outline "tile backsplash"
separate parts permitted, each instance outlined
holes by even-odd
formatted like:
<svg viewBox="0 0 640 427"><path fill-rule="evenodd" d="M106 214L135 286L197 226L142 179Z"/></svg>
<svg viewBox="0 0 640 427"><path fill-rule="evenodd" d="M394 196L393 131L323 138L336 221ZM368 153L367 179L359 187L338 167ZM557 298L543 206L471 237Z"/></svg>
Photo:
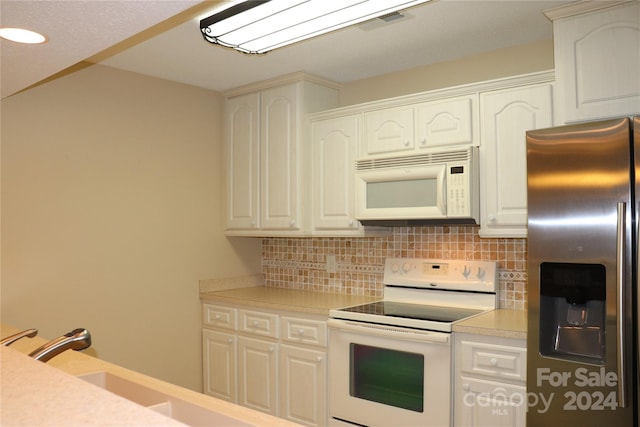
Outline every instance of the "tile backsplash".
<svg viewBox="0 0 640 427"><path fill-rule="evenodd" d="M328 292L382 297L383 289L382 281L384 261L386 257L401 257L443 259L496 260L499 268L498 304L500 308L527 309L526 281L527 277L527 241L523 238L479 238L477 226L421 226L417 227L395 227L390 235L359 238L325 238L321 237L307 238L265 238L262 242L262 268L266 286Z"/></svg>

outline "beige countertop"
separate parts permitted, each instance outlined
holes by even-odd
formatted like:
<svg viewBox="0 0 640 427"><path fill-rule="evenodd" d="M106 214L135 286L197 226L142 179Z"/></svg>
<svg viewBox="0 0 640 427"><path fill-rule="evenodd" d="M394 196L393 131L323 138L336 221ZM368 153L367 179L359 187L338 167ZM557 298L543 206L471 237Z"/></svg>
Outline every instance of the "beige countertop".
<svg viewBox="0 0 640 427"><path fill-rule="evenodd" d="M331 309L367 303L382 299L377 297L372 297L325 293L291 289L277 288L262 286L253 286L213 291L211 286L208 292L201 292L200 297L203 302L220 302L280 310L293 311L328 315ZM498 309L453 324L453 331L514 338L526 338L527 326L527 312L522 310Z"/></svg>
<svg viewBox="0 0 640 427"><path fill-rule="evenodd" d="M376 301L382 299L378 297L373 297L326 293L301 290L268 287L263 286L255 286L236 289L231 289L200 293L202 302L223 302L280 310L329 315L329 310Z"/></svg>
<svg viewBox="0 0 640 427"><path fill-rule="evenodd" d="M177 386L124 368L76 351L66 351L44 364L25 355L47 341L38 336L31 339L25 338L16 342L9 347L1 346L1 407L2 425L21 426L105 426L161 426L185 425L77 378L78 375L99 372L107 372L186 402L208 411L212 411L233 419L235 425L299 427L297 424ZM5 337L18 331L15 327L0 324L0 336Z"/></svg>
<svg viewBox="0 0 640 427"><path fill-rule="evenodd" d="M527 311L521 310L497 309L471 318L454 323L452 330L456 332L472 333L482 335L497 336L511 338L527 339Z"/></svg>

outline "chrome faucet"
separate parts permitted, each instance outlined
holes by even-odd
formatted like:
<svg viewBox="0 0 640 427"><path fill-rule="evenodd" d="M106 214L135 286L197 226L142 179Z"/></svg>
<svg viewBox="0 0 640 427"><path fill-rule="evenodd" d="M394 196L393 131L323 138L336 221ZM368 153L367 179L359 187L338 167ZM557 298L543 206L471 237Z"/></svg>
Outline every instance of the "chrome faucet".
<svg viewBox="0 0 640 427"><path fill-rule="evenodd" d="M59 337L44 344L30 353L29 355L35 359L45 362L70 348L77 351L87 349L91 344L91 338L90 333L85 329L79 328L71 331Z"/></svg>
<svg viewBox="0 0 640 427"><path fill-rule="evenodd" d="M29 329L14 334L6 337L0 340L0 345L7 346L11 345L11 344L20 339L26 337L32 338L36 336L39 330L35 329Z"/></svg>

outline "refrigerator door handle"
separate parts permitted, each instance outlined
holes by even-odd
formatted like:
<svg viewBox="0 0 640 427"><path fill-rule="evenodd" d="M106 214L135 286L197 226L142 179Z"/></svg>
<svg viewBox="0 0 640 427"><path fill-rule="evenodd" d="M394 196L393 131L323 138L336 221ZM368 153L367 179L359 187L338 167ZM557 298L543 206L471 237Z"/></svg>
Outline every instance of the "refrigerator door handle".
<svg viewBox="0 0 640 427"><path fill-rule="evenodd" d="M626 238L625 234L626 230L626 203L620 201L617 206L617 239L616 243L617 267L616 275L617 303L616 323L618 333L617 338L618 343L617 350L618 402L618 407L626 408L626 398L625 345L625 311L625 292L624 288L625 282L625 262L626 258L625 249Z"/></svg>

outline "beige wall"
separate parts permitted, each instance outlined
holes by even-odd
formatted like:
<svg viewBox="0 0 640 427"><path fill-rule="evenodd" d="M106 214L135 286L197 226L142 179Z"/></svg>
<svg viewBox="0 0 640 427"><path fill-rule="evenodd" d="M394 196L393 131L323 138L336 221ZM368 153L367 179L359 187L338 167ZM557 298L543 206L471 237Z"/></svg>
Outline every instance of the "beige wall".
<svg viewBox="0 0 640 427"><path fill-rule="evenodd" d="M341 105L344 106L431 90L511 76L549 70L554 68L553 55L553 40L548 40L521 46L501 49L452 61L444 62L361 80L345 84L341 93Z"/></svg>
<svg viewBox="0 0 640 427"><path fill-rule="evenodd" d="M224 238L222 227L222 97L215 92L122 71L95 65L2 101L2 274L2 322L22 328L39 327L41 336L52 338L82 325L93 333L93 350L102 358L181 385L201 390L200 309L198 295L198 279L221 278L260 272L260 240Z"/></svg>

